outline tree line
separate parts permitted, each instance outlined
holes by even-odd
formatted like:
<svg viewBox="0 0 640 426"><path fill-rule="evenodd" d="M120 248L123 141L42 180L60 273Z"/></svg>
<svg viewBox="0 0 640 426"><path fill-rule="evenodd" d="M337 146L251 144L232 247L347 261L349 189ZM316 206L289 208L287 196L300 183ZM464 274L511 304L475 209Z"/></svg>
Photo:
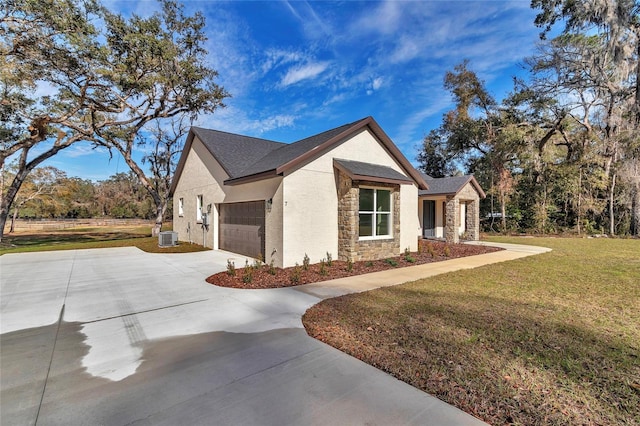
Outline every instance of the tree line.
<svg viewBox="0 0 640 426"><path fill-rule="evenodd" d="M640 4L631 0L548 1L534 0L531 5L541 10L534 22L543 29L541 42L535 54L523 62L529 73L528 80L514 79L514 90L499 103L466 61L445 74L444 86L453 96L456 107L443 115L441 125L426 136L418 158L422 169L435 177L451 175L461 170L473 174L489 195L481 205L481 214L487 229L506 231L605 233L613 235L640 235ZM558 20L566 24L563 33L548 41L546 37Z"/></svg>
<svg viewBox="0 0 640 426"><path fill-rule="evenodd" d="M113 218L128 218L155 219L155 203L137 177L132 171L118 173L105 180L94 182L90 180L67 176L65 172L51 166L43 166L35 169L28 175L14 200L10 214L10 233L14 228L14 223L17 218L57 219L106 217ZM12 167L3 171L2 182L11 179ZM166 214L171 215L171 205Z"/></svg>

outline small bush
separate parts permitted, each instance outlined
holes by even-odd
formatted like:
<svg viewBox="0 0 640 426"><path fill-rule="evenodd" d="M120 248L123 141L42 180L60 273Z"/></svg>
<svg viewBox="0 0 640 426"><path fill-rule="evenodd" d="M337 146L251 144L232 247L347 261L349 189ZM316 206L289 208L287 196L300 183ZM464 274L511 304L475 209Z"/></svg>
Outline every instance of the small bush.
<svg viewBox="0 0 640 426"><path fill-rule="evenodd" d="M410 253L410 249L408 246L406 249L405 247L404 254L405 258L406 256L410 256L411 252Z"/></svg>
<svg viewBox="0 0 640 426"><path fill-rule="evenodd" d="M430 242L428 243L427 244L427 251L431 256L432 257L436 257L436 255L435 250L432 243Z"/></svg>
<svg viewBox="0 0 640 426"><path fill-rule="evenodd" d="M234 276L236 275L236 271L234 262L229 259L228 261L227 259L227 274L230 276Z"/></svg>
<svg viewBox="0 0 640 426"><path fill-rule="evenodd" d="M303 268L306 272L308 270L310 262L310 260L309 256L305 253L303 260Z"/></svg>
<svg viewBox="0 0 640 426"><path fill-rule="evenodd" d="M367 261L365 264L366 267L371 267L373 266L373 262L371 261Z"/></svg>
<svg viewBox="0 0 640 426"><path fill-rule="evenodd" d="M330 268L332 265L332 257L331 253L327 252L326 253L327 264Z"/></svg>
<svg viewBox="0 0 640 426"><path fill-rule="evenodd" d="M422 254L423 250L423 245L419 240L418 245L418 253L419 255Z"/></svg>
<svg viewBox="0 0 640 426"><path fill-rule="evenodd" d="M393 267L397 267L398 265L398 264L394 259L388 258L384 260L386 261L385 262Z"/></svg>
<svg viewBox="0 0 640 426"><path fill-rule="evenodd" d="M296 263L294 267L290 272L290 277L289 277L291 285L292 284L299 284L301 279L301 269L298 263Z"/></svg>
<svg viewBox="0 0 640 426"><path fill-rule="evenodd" d="M320 263L320 267L319 271L320 275L325 276L327 275L327 272L325 259L322 259Z"/></svg>
<svg viewBox="0 0 640 426"><path fill-rule="evenodd" d="M272 275L276 275L276 270L274 266L274 260L272 259L269 264L269 266L268 273Z"/></svg>
<svg viewBox="0 0 640 426"><path fill-rule="evenodd" d="M263 260L262 255L258 255L258 256L254 261L253 267L256 269L258 269L262 266L263 262Z"/></svg>
<svg viewBox="0 0 640 426"><path fill-rule="evenodd" d="M404 260L410 263L415 263L416 261L416 259L410 255L405 255L404 259L406 259Z"/></svg>
<svg viewBox="0 0 640 426"><path fill-rule="evenodd" d="M254 267L250 265L249 266L248 259L245 264L245 269L244 267L242 279L243 283L251 283L253 279L253 277Z"/></svg>
<svg viewBox="0 0 640 426"><path fill-rule="evenodd" d="M449 257L451 253L450 251L450 247L449 246L445 246L444 251L443 253L445 257Z"/></svg>
<svg viewBox="0 0 640 426"><path fill-rule="evenodd" d="M352 272L353 268L353 263L351 259L349 258L347 261L346 267L346 271L351 272Z"/></svg>

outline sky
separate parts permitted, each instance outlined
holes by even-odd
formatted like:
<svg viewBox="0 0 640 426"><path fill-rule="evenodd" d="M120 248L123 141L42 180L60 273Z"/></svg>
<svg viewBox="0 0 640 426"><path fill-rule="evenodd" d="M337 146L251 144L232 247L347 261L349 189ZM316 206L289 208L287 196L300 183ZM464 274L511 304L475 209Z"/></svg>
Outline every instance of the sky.
<svg viewBox="0 0 640 426"><path fill-rule="evenodd" d="M533 23L537 11L529 8L529 0L423 1L195 1L185 0L183 4L188 15L198 11L205 16L209 65L219 72L217 82L233 96L225 100L226 108L198 117L197 126L288 143L370 116L375 119L408 159L417 166L416 156L424 136L441 124L442 115L453 107L452 98L443 86L444 74L465 59L499 101L513 89L513 76L526 78L527 73L522 64L524 58L534 53L540 30ZM104 151L94 151L89 144L77 144L43 163L66 171L67 175L101 181L118 172L128 172L128 167L115 152L112 158ZM103 3L110 9L128 16L133 13L145 16L160 10L156 1L126 1L110 0Z"/></svg>

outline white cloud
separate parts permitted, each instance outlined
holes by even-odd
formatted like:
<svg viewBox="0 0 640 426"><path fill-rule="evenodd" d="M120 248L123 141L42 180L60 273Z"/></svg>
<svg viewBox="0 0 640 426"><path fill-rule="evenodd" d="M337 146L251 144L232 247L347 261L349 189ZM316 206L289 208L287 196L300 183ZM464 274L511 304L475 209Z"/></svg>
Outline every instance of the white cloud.
<svg viewBox="0 0 640 426"><path fill-rule="evenodd" d="M363 13L359 18L354 21L350 28L350 33L366 34L370 33L391 34L397 31L403 21L402 7L404 2L393 0L386 0L373 10L366 8L366 13Z"/></svg>
<svg viewBox="0 0 640 426"><path fill-rule="evenodd" d="M331 62L326 61L322 62L317 62L300 65L290 68L281 80L280 85L286 87L304 80L312 79L323 73L329 66Z"/></svg>

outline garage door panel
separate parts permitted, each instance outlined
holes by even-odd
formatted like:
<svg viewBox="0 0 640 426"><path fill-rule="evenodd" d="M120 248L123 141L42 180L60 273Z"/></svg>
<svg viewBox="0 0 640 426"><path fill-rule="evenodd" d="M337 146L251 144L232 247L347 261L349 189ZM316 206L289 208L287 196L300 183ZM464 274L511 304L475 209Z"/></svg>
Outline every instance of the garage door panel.
<svg viewBox="0 0 640 426"><path fill-rule="evenodd" d="M265 220L264 201L251 202L220 204L219 245L221 249L241 254L252 257L256 257L260 256L264 259Z"/></svg>

